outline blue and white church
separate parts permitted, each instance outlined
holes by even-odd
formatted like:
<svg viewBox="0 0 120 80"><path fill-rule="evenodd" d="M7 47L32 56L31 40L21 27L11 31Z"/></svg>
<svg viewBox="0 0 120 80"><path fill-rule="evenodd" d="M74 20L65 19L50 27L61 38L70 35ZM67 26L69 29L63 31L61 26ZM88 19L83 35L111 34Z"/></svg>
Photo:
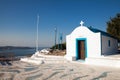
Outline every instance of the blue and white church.
<svg viewBox="0 0 120 80"><path fill-rule="evenodd" d="M80 27L79 25L77 28L72 31L72 33L66 36L66 53L65 58L68 60L73 61L78 60L82 60L86 61L89 58L98 58L102 56L113 54L117 52L118 48L118 42L116 38L105 32L91 27L87 27L83 25L84 23L82 20L80 23Z"/></svg>

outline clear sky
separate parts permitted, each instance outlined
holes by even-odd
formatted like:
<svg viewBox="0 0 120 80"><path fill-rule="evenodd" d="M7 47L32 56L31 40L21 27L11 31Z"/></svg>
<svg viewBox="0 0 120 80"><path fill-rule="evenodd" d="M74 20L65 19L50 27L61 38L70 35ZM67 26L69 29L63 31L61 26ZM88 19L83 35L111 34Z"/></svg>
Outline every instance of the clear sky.
<svg viewBox="0 0 120 80"><path fill-rule="evenodd" d="M39 28L39 47L47 46L51 46L54 45L54 29L56 26L58 30L58 34L61 33L63 33L63 42L65 42L65 39L66 35L70 34L75 28L79 26L79 24L82 19L85 23L84 25L89 27L89 26L106 31L106 22L110 20L110 17L114 17L117 13L120 13L120 0L0 0L0 46L35 46L36 32L36 28L37 16L38 12L40 17Z"/></svg>

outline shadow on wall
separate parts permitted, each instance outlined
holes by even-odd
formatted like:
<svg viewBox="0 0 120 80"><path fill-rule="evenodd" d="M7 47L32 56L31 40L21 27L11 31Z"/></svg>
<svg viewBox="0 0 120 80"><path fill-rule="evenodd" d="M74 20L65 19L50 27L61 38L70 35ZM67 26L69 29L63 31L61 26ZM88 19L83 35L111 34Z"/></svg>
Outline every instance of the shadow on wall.
<svg viewBox="0 0 120 80"><path fill-rule="evenodd" d="M113 53L105 55L104 56L116 55L120 55L120 48L117 49L119 50L115 53Z"/></svg>
<svg viewBox="0 0 120 80"><path fill-rule="evenodd" d="M120 54L120 46L118 49L118 54Z"/></svg>

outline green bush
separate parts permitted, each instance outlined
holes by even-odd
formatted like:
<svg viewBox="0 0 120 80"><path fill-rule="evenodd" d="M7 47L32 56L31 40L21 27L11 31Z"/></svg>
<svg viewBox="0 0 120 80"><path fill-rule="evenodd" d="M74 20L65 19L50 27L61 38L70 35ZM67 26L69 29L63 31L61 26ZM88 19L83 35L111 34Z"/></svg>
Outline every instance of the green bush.
<svg viewBox="0 0 120 80"><path fill-rule="evenodd" d="M66 49L66 43L61 43L63 44L57 44L51 47L51 49L55 49L64 50Z"/></svg>

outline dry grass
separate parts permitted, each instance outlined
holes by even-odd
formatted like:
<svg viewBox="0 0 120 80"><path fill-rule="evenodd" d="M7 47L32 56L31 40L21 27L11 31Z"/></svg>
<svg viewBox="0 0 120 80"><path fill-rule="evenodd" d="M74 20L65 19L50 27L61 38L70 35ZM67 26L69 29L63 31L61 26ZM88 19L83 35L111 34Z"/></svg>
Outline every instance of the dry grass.
<svg viewBox="0 0 120 80"><path fill-rule="evenodd" d="M64 56L66 54L66 50L52 50L46 55L51 55L60 56Z"/></svg>

